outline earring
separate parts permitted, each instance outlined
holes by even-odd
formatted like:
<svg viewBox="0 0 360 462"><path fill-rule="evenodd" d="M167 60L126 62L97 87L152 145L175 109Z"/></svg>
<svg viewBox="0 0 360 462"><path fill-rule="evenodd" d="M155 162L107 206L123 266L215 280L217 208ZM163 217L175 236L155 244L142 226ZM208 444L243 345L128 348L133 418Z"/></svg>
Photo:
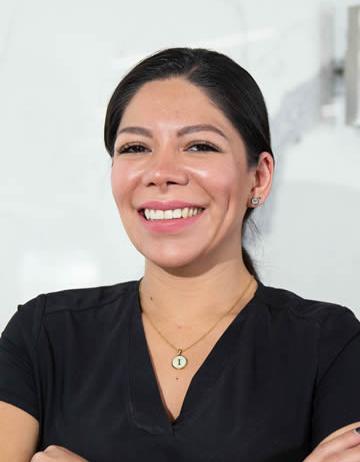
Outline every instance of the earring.
<svg viewBox="0 0 360 462"><path fill-rule="evenodd" d="M251 205L255 206L255 207L260 204L260 200L261 198L260 196L258 197L252 197L251 200Z"/></svg>

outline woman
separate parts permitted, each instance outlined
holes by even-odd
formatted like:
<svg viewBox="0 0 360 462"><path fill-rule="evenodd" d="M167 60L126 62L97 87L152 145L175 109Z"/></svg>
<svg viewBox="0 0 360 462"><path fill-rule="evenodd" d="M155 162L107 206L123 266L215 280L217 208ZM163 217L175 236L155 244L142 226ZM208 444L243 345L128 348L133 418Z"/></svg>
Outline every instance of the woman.
<svg viewBox="0 0 360 462"><path fill-rule="evenodd" d="M121 80L109 102L105 125L105 145L112 159L111 181L114 198L130 241L145 258L145 270L142 279L102 287L67 290L40 295L20 308L9 322L1 338L0 399L25 411L39 425L35 460L90 461L257 461L315 462L335 460L360 462L360 434L353 430L360 425L360 371L355 366L360 353L360 322L349 308L332 303L306 299L291 291L263 285L242 242L244 227L255 207L263 205L270 193L274 167L267 112L263 97L254 79L228 56L207 49L171 48L146 57Z"/></svg>

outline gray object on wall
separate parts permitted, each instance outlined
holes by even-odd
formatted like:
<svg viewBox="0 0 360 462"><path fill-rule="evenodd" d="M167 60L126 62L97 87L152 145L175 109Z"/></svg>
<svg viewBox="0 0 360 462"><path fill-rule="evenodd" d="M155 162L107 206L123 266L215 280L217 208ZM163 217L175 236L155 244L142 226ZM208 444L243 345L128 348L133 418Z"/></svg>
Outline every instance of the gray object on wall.
<svg viewBox="0 0 360 462"><path fill-rule="evenodd" d="M360 6L352 6L348 8L348 24L347 49L345 63L346 100L346 123L350 125L360 126Z"/></svg>

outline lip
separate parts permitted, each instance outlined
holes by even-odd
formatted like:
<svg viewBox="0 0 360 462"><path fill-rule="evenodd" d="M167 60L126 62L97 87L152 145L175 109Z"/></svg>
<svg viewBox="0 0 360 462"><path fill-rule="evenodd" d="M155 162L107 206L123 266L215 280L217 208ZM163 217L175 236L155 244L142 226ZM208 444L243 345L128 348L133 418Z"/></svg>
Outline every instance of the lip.
<svg viewBox="0 0 360 462"><path fill-rule="evenodd" d="M189 207L198 208L204 208L202 209L206 208L202 206L201 205L177 200L165 201L157 201L153 200L153 201L144 202L144 203L140 205L137 209L139 211L147 208L148 209L165 210Z"/></svg>

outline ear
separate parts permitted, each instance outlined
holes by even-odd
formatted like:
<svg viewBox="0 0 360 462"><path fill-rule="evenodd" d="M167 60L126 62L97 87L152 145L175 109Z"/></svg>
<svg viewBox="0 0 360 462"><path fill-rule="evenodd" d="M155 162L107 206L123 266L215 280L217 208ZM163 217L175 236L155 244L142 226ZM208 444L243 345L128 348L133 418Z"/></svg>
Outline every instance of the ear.
<svg viewBox="0 0 360 462"><path fill-rule="evenodd" d="M254 171L253 182L251 190L251 197L261 197L260 203L263 204L270 192L272 183L274 169L274 165L273 156L269 152L263 151L259 157L258 164Z"/></svg>

